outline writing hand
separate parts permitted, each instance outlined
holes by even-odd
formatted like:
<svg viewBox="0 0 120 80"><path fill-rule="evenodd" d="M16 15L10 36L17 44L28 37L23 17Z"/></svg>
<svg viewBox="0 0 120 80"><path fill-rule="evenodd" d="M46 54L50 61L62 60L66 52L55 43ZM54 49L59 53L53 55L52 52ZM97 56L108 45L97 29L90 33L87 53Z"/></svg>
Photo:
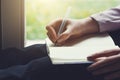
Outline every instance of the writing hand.
<svg viewBox="0 0 120 80"><path fill-rule="evenodd" d="M88 57L88 60L93 61L94 61L94 63L88 67L88 70L92 72L94 76L95 75L103 75L104 73L105 77L104 75L105 80L113 80L120 79L120 49L111 49L113 50L108 50L94 54Z"/></svg>
<svg viewBox="0 0 120 80"><path fill-rule="evenodd" d="M97 22L90 18L86 18L84 19L76 20L70 19L66 19L66 23L62 33L59 35L56 34L58 33L61 23L62 23L62 19L58 19L53 21L49 24L46 26L47 32L48 30L47 34L50 39L53 43L55 43L59 45L61 45L65 44L66 41L76 38L83 36L87 34L99 32Z"/></svg>

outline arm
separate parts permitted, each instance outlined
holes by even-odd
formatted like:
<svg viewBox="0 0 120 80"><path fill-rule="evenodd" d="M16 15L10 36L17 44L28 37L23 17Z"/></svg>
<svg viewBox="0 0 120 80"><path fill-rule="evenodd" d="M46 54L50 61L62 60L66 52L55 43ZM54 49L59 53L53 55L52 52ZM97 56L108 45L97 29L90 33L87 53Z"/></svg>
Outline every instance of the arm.
<svg viewBox="0 0 120 80"><path fill-rule="evenodd" d="M88 70L92 72L93 75L104 75L104 79L107 80L115 80L120 79L120 61L119 63L120 59L120 49L110 49L112 50L101 51L103 52L96 53L88 57L88 60L94 61L94 63L88 67ZM101 32L106 32L117 31L119 29L120 31L120 6L119 6L115 8L113 8L111 9L98 14L92 15L91 18L92 18L98 22L99 26L100 33ZM114 35L118 35L117 33Z"/></svg>
<svg viewBox="0 0 120 80"><path fill-rule="evenodd" d="M62 19L58 19L53 21L49 24L48 24L46 28L48 32L47 34L49 38L50 38L53 43L56 43L57 41L57 44L61 45L65 44L65 42L71 39L76 38L80 38L82 36L88 35L92 33L106 32L115 30L120 29L120 6L118 6L118 7L107 10L101 13L95 14L87 18L82 19L78 20L71 19L67 19L66 24L64 30L60 35L60 36L57 35L59 27L62 21Z"/></svg>
<svg viewBox="0 0 120 80"><path fill-rule="evenodd" d="M99 26L100 32L112 31L115 30L120 29L120 6L114 8L112 8L103 12L96 14L92 15L91 18L92 18L98 22Z"/></svg>

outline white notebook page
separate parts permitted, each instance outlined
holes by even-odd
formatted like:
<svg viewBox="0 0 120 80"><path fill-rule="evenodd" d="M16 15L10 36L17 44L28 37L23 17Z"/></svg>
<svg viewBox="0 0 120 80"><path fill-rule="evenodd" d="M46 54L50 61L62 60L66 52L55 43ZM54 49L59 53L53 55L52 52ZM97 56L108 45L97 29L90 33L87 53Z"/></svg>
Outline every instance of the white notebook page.
<svg viewBox="0 0 120 80"><path fill-rule="evenodd" d="M50 52L49 55L51 59L54 64L68 63L79 62L87 62L87 56L91 55L91 54L105 50L116 48L119 48L116 46L115 45L111 37L107 34L94 34L96 35L91 35L86 37L80 38L82 39L77 39L76 41L72 41L63 46L57 47L52 46L55 45L48 39L46 39L46 44L48 45L49 51Z"/></svg>

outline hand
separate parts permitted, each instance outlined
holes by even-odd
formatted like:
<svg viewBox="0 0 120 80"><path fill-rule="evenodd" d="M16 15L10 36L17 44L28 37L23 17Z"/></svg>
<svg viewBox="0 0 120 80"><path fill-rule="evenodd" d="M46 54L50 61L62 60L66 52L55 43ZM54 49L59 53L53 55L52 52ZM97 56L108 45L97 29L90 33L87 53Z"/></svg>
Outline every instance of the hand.
<svg viewBox="0 0 120 80"><path fill-rule="evenodd" d="M50 39L52 42L57 44L60 45L64 44L65 42L71 39L77 38L85 35L90 33L94 33L99 31L98 28L98 24L93 19L89 18L85 18L85 19L78 20L68 19L66 20L66 24L63 31L60 35L57 35L57 34L59 30L59 28L62 22L62 19L58 19L51 22L51 23L46 26L47 32L48 30L47 34Z"/></svg>
<svg viewBox="0 0 120 80"><path fill-rule="evenodd" d="M93 75L104 75L105 73L104 79L107 80L114 80L119 79L120 80L120 49L111 49L113 50L109 50L97 53L92 55L88 57L88 60L93 61L95 62L87 68L89 69L87 70L92 71Z"/></svg>

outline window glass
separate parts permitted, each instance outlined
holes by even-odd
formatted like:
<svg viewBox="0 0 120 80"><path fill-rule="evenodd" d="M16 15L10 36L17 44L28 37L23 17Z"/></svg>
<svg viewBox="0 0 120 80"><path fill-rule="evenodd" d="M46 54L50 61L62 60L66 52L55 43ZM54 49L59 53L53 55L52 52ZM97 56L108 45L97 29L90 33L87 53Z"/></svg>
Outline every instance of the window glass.
<svg viewBox="0 0 120 80"><path fill-rule="evenodd" d="M45 39L47 37L46 32L45 26L52 20L54 19L63 17L66 11L67 7L71 6L72 8L71 12L69 16L69 18L74 18L79 19L84 18L91 15L92 14L99 12L112 7L117 6L120 2L120 0L26 0L25 3L26 7L25 5L26 11L26 39L29 40L38 40Z"/></svg>

